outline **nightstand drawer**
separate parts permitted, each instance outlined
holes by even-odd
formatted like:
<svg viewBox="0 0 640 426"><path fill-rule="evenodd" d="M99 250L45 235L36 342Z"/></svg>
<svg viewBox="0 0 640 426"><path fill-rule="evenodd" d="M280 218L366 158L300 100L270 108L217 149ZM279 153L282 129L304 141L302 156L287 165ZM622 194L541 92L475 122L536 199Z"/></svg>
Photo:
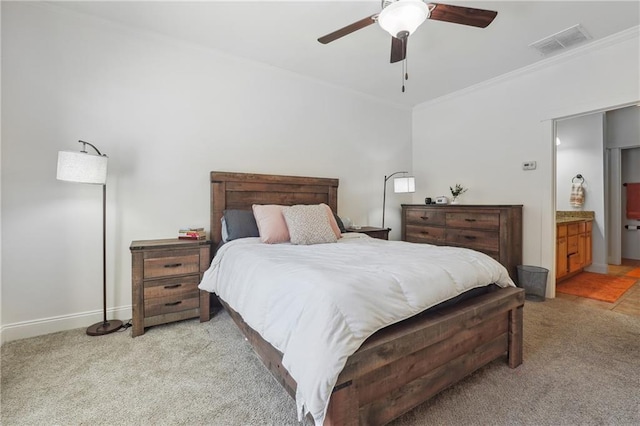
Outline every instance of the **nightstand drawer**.
<svg viewBox="0 0 640 426"><path fill-rule="evenodd" d="M407 209L406 212L406 224L429 225L445 225L445 213L441 211L437 211L434 209Z"/></svg>
<svg viewBox="0 0 640 426"><path fill-rule="evenodd" d="M448 245L460 246L484 252L490 252L495 253L499 252L500 243L499 240L499 234L496 232L468 229L446 229L446 241Z"/></svg>
<svg viewBox="0 0 640 426"><path fill-rule="evenodd" d="M145 318L150 317L197 308L199 307L199 293L197 290L193 292L192 297L186 298L183 296L178 294L169 296L149 299L145 299L144 304L144 310Z"/></svg>
<svg viewBox="0 0 640 426"><path fill-rule="evenodd" d="M166 297L171 296L180 295L185 297L189 297L200 290L197 287L199 283L199 275L192 275L181 277L148 281L144 282L144 296L145 300L152 298Z"/></svg>
<svg viewBox="0 0 640 426"><path fill-rule="evenodd" d="M153 257L144 259L144 279L199 273L200 263L200 258L198 250L193 252L172 256Z"/></svg>
<svg viewBox="0 0 640 426"><path fill-rule="evenodd" d="M459 213L446 213L446 226L449 227L467 228L482 229L499 229L500 221L500 217L498 213L491 213L469 212Z"/></svg>
<svg viewBox="0 0 640 426"><path fill-rule="evenodd" d="M411 225L406 225L406 241L411 242L433 244L441 244L445 242L445 228Z"/></svg>

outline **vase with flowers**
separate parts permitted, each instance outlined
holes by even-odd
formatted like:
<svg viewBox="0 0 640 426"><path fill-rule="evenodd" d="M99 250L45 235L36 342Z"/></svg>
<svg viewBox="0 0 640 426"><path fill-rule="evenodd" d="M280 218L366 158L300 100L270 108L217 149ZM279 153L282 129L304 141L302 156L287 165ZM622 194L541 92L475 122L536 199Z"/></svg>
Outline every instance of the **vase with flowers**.
<svg viewBox="0 0 640 426"><path fill-rule="evenodd" d="M464 188L463 186L459 184L455 184L455 186L450 188L451 193L453 198L452 199L451 204L459 204L459 198L462 194L466 192L468 188Z"/></svg>

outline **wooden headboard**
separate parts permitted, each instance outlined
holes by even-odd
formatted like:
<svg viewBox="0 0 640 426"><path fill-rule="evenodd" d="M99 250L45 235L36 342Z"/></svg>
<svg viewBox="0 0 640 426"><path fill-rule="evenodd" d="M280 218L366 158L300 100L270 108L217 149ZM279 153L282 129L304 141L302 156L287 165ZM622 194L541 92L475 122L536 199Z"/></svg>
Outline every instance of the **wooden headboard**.
<svg viewBox="0 0 640 426"><path fill-rule="evenodd" d="M210 175L211 187L210 226L211 238L215 248L221 240L221 220L224 209L233 209L250 210L253 204L276 204L285 205L326 203L336 214L337 210L337 192L339 180L332 178L323 178L256 174L220 172L212 171Z"/></svg>

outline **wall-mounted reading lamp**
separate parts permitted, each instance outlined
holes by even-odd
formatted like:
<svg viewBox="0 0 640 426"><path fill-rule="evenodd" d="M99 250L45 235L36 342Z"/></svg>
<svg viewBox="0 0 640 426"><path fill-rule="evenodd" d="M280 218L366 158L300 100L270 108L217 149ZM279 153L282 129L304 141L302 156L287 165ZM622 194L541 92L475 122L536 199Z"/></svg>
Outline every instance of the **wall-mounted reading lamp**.
<svg viewBox="0 0 640 426"><path fill-rule="evenodd" d="M404 176L402 177L394 178L394 193L411 193L415 192L415 178L412 176ZM384 177L383 207L382 218L382 228L386 227L385 226L385 215L386 195L386 191L387 181L392 177L398 174L405 174L409 172L403 171L398 171L400 172L395 172L388 176Z"/></svg>
<svg viewBox="0 0 640 426"><path fill-rule="evenodd" d="M111 333L121 329L123 325L122 321L116 320L107 321L106 296L106 190L107 168L108 157L100 152L93 144L81 140L77 142L84 144L81 152L59 151L58 155L57 172L57 179L72 182L102 185L103 189L103 321L95 324L89 327L86 332L88 335L97 336ZM87 144L96 151L97 155L87 153L86 148Z"/></svg>

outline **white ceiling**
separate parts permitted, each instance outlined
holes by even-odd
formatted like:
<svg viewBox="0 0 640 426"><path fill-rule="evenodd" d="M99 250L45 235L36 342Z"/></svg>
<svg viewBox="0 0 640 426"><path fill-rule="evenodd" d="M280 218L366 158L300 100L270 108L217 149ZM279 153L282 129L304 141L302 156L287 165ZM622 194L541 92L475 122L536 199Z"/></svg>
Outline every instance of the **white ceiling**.
<svg viewBox="0 0 640 426"><path fill-rule="evenodd" d="M427 21L408 39L408 78L405 94L401 92L401 63L389 64L391 37L376 24L372 25L326 45L318 43L316 38L380 11L380 0L340 1L300 1L102 1L54 2L54 4L123 24L213 48L367 94L391 103L410 107L534 63L546 58L527 45L580 23L592 38L587 44L640 24L640 1L444 1L449 4L494 10L499 13L493 23L484 29L436 21Z"/></svg>

